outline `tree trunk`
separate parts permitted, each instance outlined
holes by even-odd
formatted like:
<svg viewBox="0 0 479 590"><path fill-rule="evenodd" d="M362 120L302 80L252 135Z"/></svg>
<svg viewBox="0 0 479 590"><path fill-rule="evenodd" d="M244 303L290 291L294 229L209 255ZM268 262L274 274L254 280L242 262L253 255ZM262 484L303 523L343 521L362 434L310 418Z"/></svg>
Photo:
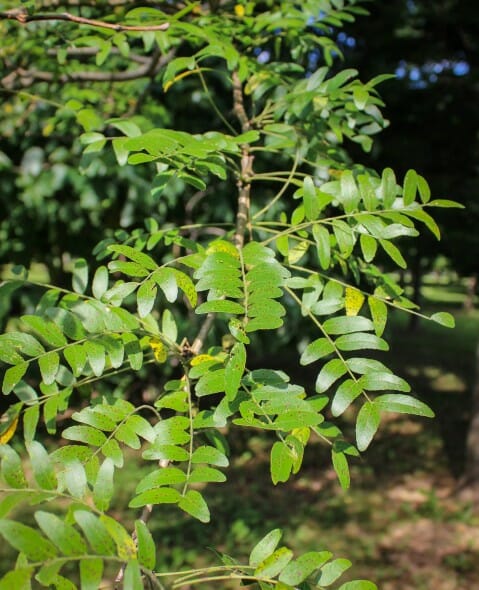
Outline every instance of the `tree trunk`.
<svg viewBox="0 0 479 590"><path fill-rule="evenodd" d="M472 393L471 418L469 425L466 442L466 453L464 474L459 484L458 492L461 497L479 504L479 341L476 348L476 374Z"/></svg>
<svg viewBox="0 0 479 590"><path fill-rule="evenodd" d="M478 278L477 274L473 274L470 278L467 279L466 288L466 297L463 305L465 311L469 312L474 309L474 302L476 291L477 286Z"/></svg>

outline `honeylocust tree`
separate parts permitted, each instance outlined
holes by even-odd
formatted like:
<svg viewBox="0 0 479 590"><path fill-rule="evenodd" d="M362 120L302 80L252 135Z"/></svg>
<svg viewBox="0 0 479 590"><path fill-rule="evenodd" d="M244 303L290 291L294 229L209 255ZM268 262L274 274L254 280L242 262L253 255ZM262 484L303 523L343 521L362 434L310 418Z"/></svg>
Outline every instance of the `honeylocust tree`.
<svg viewBox="0 0 479 590"><path fill-rule="evenodd" d="M74 154L61 152L72 166L78 151L78 189L86 190L81 178L100 170L117 188L142 179L128 199L148 204L149 212L141 227L127 227L105 237L94 249L94 258L72 260L71 285L56 285L19 266L0 286L2 298L28 290L39 297L19 318L12 317L0 341L3 394L9 402L0 433L1 478L0 534L18 553L18 559L0 581L0 588L60 587L189 588L198 584L250 584L260 588L372 590L373 582L339 580L351 563L322 547L298 557L280 543L281 531L274 529L256 544L246 562L220 553L217 567L165 573L156 562L163 545L150 532L150 518L175 509L206 524L211 518L204 488L226 481L230 461L228 438L233 431L262 431L270 435L270 473L273 486L286 482L300 471L305 450L311 440L326 445L341 487L350 487L349 464L368 448L387 411L430 417L433 411L411 394L409 384L390 370L381 353L389 348L383 336L390 309L424 316L376 261L379 252L399 268L406 267L398 238L413 237L423 228L440 237L430 209L454 205L445 200L432 200L427 181L412 169L400 180L390 168L376 172L349 158L351 141L370 151L374 135L385 126L377 87L387 76L362 81L355 70L339 68L336 35L343 24L366 12L357 1L330 0L242 2L145 2L143 6L112 0L108 2L25 2L0 13L7 48L24 46L22 54L7 50L3 83L12 117L28 104L43 133L42 158L16 179L45 194L47 172L53 180L60 174L50 139L74 141ZM140 462L148 468L128 502L136 518L133 531L115 517L116 473ZM264 349L275 350L288 344L288 354L317 375L309 385L295 383L284 368L260 364ZM74 207L79 194L57 182L53 196ZM15 508L23 502L35 506L33 523L19 522ZM343 434L341 418L347 409L354 418L354 435ZM95 192L107 210L112 187L98 183ZM428 319L452 327L451 316L438 312ZM148 385L149 395L135 395L134 390Z"/></svg>

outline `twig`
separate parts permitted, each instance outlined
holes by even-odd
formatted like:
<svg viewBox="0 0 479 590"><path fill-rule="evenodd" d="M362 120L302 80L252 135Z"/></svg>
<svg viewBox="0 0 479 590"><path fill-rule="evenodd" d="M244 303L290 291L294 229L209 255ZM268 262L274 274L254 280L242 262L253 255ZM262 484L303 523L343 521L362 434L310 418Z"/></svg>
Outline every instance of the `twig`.
<svg viewBox="0 0 479 590"><path fill-rule="evenodd" d="M169 28L169 23L163 23L159 25L126 25L109 23L94 19L90 19L72 14L67 12L58 13L29 14L25 9L14 9L0 12L0 19L4 19L15 20L24 25L30 22L41 21L68 21L93 27L109 29L117 32L162 31Z"/></svg>
<svg viewBox="0 0 479 590"><path fill-rule="evenodd" d="M205 340L211 328L215 318L215 313L208 313L194 341L190 348L191 352L195 355L199 354L203 346Z"/></svg>

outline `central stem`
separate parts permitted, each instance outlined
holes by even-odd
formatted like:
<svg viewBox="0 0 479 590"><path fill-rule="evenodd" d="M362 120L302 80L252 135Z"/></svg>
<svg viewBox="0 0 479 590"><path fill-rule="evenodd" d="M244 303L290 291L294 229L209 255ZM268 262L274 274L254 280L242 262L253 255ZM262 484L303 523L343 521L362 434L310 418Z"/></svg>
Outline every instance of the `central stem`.
<svg viewBox="0 0 479 590"><path fill-rule="evenodd" d="M244 244L244 238L250 222L250 199L251 179L253 175L253 161L254 157L250 152L250 148L249 144L243 144L241 158L241 171L237 182L238 192L238 206L236 218L236 228L233 240L236 247L240 249ZM243 93L240 79L236 71L232 73L233 84L233 90L234 112L240 122L242 133L245 133L250 130L251 124L247 116L244 106Z"/></svg>

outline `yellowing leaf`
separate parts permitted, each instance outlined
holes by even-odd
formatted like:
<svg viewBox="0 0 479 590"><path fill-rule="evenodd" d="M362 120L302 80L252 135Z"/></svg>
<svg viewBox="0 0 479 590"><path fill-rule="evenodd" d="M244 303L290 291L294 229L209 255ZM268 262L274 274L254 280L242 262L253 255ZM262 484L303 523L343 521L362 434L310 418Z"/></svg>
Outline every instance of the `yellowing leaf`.
<svg viewBox="0 0 479 590"><path fill-rule="evenodd" d="M347 316L356 316L359 312L363 304L365 297L359 290L352 287L346 287L345 292L345 308Z"/></svg>
<svg viewBox="0 0 479 590"><path fill-rule="evenodd" d="M192 74L193 74L197 73L201 71L199 67L194 69L185 71L175 76L173 80L170 80L165 83L163 89L165 93L178 81Z"/></svg>
<svg viewBox="0 0 479 590"><path fill-rule="evenodd" d="M153 351L155 358L157 362L162 363L166 362L168 353L168 350L161 340L157 338L151 338L149 344Z"/></svg>
<svg viewBox="0 0 479 590"><path fill-rule="evenodd" d="M224 252L236 258L239 258L239 253L236 247L230 242L223 240L214 240L209 246L206 251L208 255L213 253L220 252Z"/></svg>
<svg viewBox="0 0 479 590"><path fill-rule="evenodd" d="M243 5L237 4L236 4L234 8L235 13L237 17L242 18L244 17L245 13L245 8Z"/></svg>
<svg viewBox="0 0 479 590"><path fill-rule="evenodd" d="M213 360L218 360L217 357L207 354L201 354L196 356L190 361L191 366L196 366L201 364L201 363Z"/></svg>
<svg viewBox="0 0 479 590"><path fill-rule="evenodd" d="M9 410L1 417L0 421L3 422L0 426L0 444L7 444L13 436L16 430L18 423L21 406L17 408L12 418L12 414ZM5 419L5 422L2 421Z"/></svg>

